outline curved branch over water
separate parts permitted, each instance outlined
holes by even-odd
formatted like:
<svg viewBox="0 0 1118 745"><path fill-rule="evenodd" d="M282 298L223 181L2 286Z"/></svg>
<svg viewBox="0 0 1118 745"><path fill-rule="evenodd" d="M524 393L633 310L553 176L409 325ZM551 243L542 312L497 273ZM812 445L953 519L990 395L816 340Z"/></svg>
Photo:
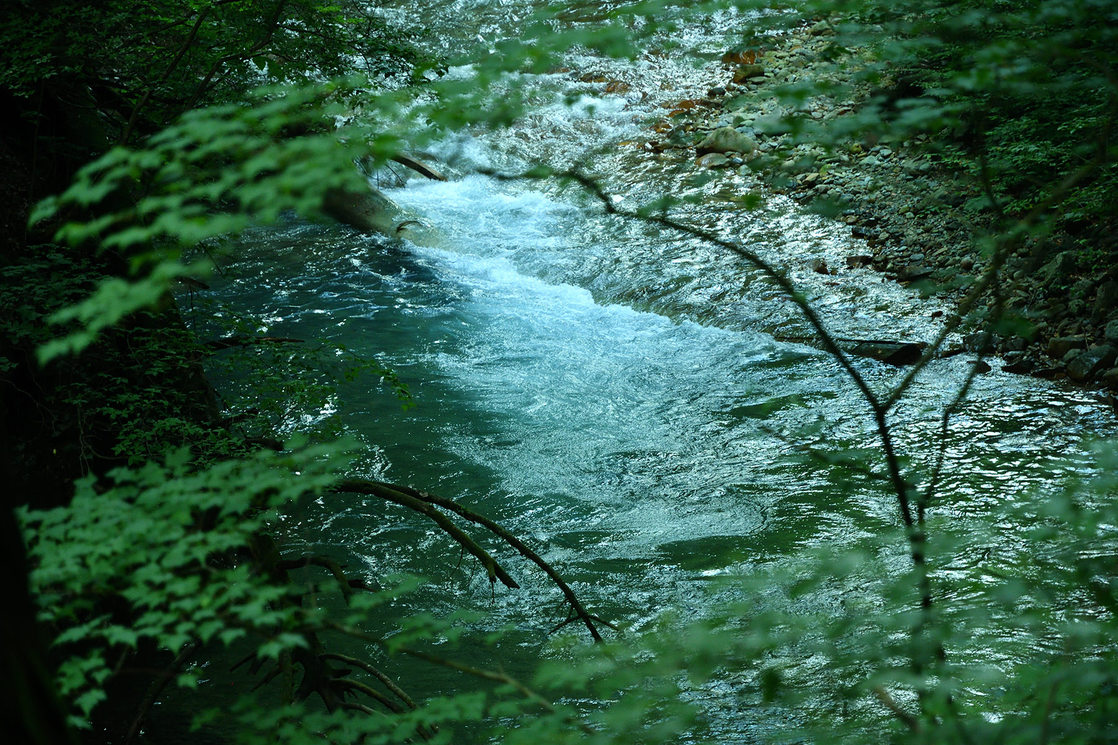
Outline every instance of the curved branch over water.
<svg viewBox="0 0 1118 745"><path fill-rule="evenodd" d="M563 594L574 615L559 625L557 629L576 619L581 621L596 642L603 640L596 624L616 629L614 625L589 612L570 587L553 567L512 533L494 521L452 500L407 487L370 480L350 479L338 484L335 490L369 494L391 501L428 516L434 520L468 551L480 560L490 572L491 582L495 577L511 588L519 587L495 560L440 512L434 506L440 507L484 527L542 569Z"/></svg>
<svg viewBox="0 0 1118 745"><path fill-rule="evenodd" d="M491 584L498 581L511 589L518 589L519 585L494 558L441 512L428 503L401 491L399 487L379 482L357 479L349 479L341 482L335 487L335 491L356 493L374 496L403 506L428 517L467 551L477 558L487 570Z"/></svg>

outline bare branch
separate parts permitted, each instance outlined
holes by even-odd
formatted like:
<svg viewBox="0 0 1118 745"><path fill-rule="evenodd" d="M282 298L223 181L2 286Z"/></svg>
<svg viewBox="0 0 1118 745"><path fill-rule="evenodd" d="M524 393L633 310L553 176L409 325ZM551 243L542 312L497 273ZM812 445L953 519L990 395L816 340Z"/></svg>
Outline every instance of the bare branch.
<svg viewBox="0 0 1118 745"><path fill-rule="evenodd" d="M389 676L367 662L362 660L337 653L323 653L319 657L338 661L365 671L376 678L409 708L414 709L418 708L415 703Z"/></svg>
<svg viewBox="0 0 1118 745"><path fill-rule="evenodd" d="M494 558L441 512L428 503L403 492L397 487L374 481L351 479L336 484L335 491L356 493L372 495L403 506L428 517L437 524L445 532L479 560L486 569L491 583L500 580L507 588L516 589L520 587Z"/></svg>
<svg viewBox="0 0 1118 745"><path fill-rule="evenodd" d="M509 531L494 521L467 508L452 500L409 488L382 484L391 488L397 489L415 498L438 506L451 511L470 521L483 526L517 550L520 554L540 567L559 588L579 620L583 622L595 640L601 642L602 638L595 625L595 621L616 630L615 626L589 613L573 591L551 565Z"/></svg>

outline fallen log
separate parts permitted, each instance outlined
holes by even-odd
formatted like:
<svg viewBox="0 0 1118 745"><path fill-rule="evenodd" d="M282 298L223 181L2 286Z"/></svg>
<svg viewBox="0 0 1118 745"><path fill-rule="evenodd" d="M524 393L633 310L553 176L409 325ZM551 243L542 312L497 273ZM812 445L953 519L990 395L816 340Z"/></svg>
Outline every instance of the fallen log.
<svg viewBox="0 0 1118 745"><path fill-rule="evenodd" d="M872 358L892 365L901 366L911 365L917 362L928 345L924 342L904 342L881 340L868 340L844 339L839 341L848 353L857 356Z"/></svg>
<svg viewBox="0 0 1118 745"><path fill-rule="evenodd" d="M844 353L855 356L872 358L892 365L901 366L915 364L929 345L925 342L910 342L890 340L872 340L845 338L837 337L835 341ZM777 330L770 331L776 341L799 343L817 347L822 346L818 338L784 334Z"/></svg>
<svg viewBox="0 0 1118 745"><path fill-rule="evenodd" d="M405 238L414 244L424 246L437 245L438 236L429 226L401 208L381 193L370 186L368 189L339 188L330 189L323 199L322 210L326 215L363 233L377 232L392 237Z"/></svg>
<svg viewBox="0 0 1118 745"><path fill-rule="evenodd" d="M447 181L447 177L429 165L411 156L404 154L397 154L391 158L393 161L401 164L432 180Z"/></svg>

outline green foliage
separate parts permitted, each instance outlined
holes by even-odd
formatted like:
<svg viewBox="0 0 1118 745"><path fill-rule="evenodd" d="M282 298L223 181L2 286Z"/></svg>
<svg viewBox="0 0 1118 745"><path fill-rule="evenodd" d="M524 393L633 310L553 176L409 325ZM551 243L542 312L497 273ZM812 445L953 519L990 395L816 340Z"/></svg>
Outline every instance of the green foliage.
<svg viewBox="0 0 1118 745"><path fill-rule="evenodd" d="M0 87L27 98L46 85L87 86L106 101L122 127L140 110L155 125L164 125L191 108L234 98L266 81L298 83L342 76L356 70L377 75L400 75L431 62L416 50L411 33L391 28L369 11L369 4L343 0L328 3L312 0L222 2L210 0L184 2L112 0L92 4L67 0L39 3L19 1L8 4L0 18L0 43L4 64L0 66Z"/></svg>
<svg viewBox="0 0 1118 745"><path fill-rule="evenodd" d="M365 188L364 180L353 166L354 160L367 158L382 164L398 147L391 138L370 136L367 129L354 126L323 131L326 118L349 111L344 101L360 89L350 83L303 88L261 91L252 106L228 105L194 111L153 138L143 150L114 149L80 170L73 185L59 196L40 203L31 219L34 224L77 209L96 218L64 223L55 238L66 245L92 245L127 256L136 279L106 278L91 298L51 319L57 323L77 319L82 328L43 349L43 361L62 353L81 351L98 333L137 310L155 304L182 278L206 276L210 263L181 264L175 260L183 249L241 230L251 224L273 222L289 209L310 216L317 215L330 189Z"/></svg>
<svg viewBox="0 0 1118 745"><path fill-rule="evenodd" d="M40 602L42 620L56 630L55 646L70 650L59 669L60 692L75 704L74 726L84 726L95 705L105 698L103 688L123 654L147 644L178 657L185 649L219 640L227 644L248 633L267 641L257 653L266 657L303 644L307 614L299 606L281 602L293 590L246 560L257 550L257 534L274 519L276 510L298 497L327 487L341 463L338 447L302 450L288 455L225 461L199 471L192 471L185 450L169 455L162 467L151 460L137 470L113 470L110 483L100 485L91 477L79 481L71 505L46 511L24 511L21 516L35 567L30 580Z"/></svg>
<svg viewBox="0 0 1118 745"><path fill-rule="evenodd" d="M560 648L529 687L500 672L478 669L421 651L450 645L461 629L424 615L405 619L391 640L361 635L362 614L390 605L397 588L351 597L345 581L325 584L344 601L313 601L325 587L292 581L269 534L286 504L327 488L346 467L337 447L219 460L237 451L230 441L178 414L180 400L153 416L150 401L165 391L112 374L65 389L71 402L115 423L118 455L132 459L131 468L81 480L69 506L22 513L35 568L32 579L60 658L58 682L79 727L98 711L115 676L140 656L152 655L184 686L196 683L191 656L235 644L288 683L281 704L244 694L218 718L247 742L452 740L440 722L514 721L503 742L661 742L730 739L715 716L722 707L742 713L743 727L765 721L778 741L1111 742L1118 727L1114 508L1118 451L1100 450L1096 479L1060 496L1041 495L971 519L948 518L949 504L920 505L920 522L884 531L849 551L815 551L729 579L750 599L696 624L669 616L651 633L596 649ZM101 4L90 10L60 2L65 12L20 42L11 24L0 27L12 61L0 81L20 96L32 91L33 74L86 81L120 75L123 99L155 121L169 121L185 99L189 112L135 149L115 148L83 168L66 192L42 204L32 219L61 221L57 240L123 257L135 276L105 278L91 297L74 302L88 282L66 284L53 319L71 332L41 347L40 360L59 363L116 329L144 356L163 356L152 377L198 353L185 339L156 344L146 329L127 326L138 311L166 302L173 281L205 273L207 264L179 264L182 251L293 212L316 215L329 189L365 187L354 161L384 162L407 143L467 124L501 125L520 115L523 103L507 72L548 70L572 42L610 55L632 55L641 33L670 22L680 3L643 3L614 9L602 33L582 28L556 35L547 17L527 36L476 62L480 81L441 81L423 92L374 93L368 80L274 87L228 102L262 75L306 81L304 72L343 73L349 7L292 1L247 42L232 36L259 18L260 4ZM850 137L897 140L933 133L939 159L968 173L985 201L1010 216L1060 206L1065 229L1083 231L1111 215L1115 182L1112 145L1098 137L1114 119L1115 10L1102 0L805 4L803 13L836 14L835 63L857 62L878 90L854 116L824 129L792 119L792 137L848 147ZM332 631L363 640L382 653L416 654L486 682L492 688L380 711L336 705L333 677L315 678L307 661L297 696L294 669ZM363 371L383 377L406 401L406 389L375 361L320 364L340 349L295 350L281 341L223 351L219 362L253 383L245 399L226 403L236 417L255 410L249 434L270 437L291 432L293 413L328 401L339 377ZM157 40L165 56L184 48L182 59L147 75L129 44L159 21L175 32ZM57 47L92 48L91 38L69 35L109 19L121 28L87 64ZM28 344L45 338L13 296L7 326ZM1002 545L998 528L1007 521L1035 527L1027 546ZM831 463L856 465L869 458L863 451L812 453ZM193 465L181 450L158 462L177 435L204 454ZM327 43L301 32L323 21L346 31ZM785 87L785 100L796 104L821 91L809 84ZM644 219L664 218L674 201L668 196L637 214ZM1059 194L1059 183L1082 170L1081 189ZM1107 250L1092 246L1091 262L1104 267ZM776 25L798 23L801 14L776 15ZM124 392L101 405L96 398L105 389ZM310 690L321 694L326 709L310 703ZM42 266L61 262L52 248Z"/></svg>

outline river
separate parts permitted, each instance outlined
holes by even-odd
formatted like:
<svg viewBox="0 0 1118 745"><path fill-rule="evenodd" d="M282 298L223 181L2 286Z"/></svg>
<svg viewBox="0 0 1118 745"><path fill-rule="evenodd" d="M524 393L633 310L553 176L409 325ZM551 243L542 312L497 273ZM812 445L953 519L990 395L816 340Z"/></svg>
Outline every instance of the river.
<svg viewBox="0 0 1118 745"><path fill-rule="evenodd" d="M811 346L776 340L807 334L796 310L739 258L701 242L609 216L576 190L553 184L499 181L475 174L479 166L514 171L542 161L562 166L582 157L619 203L636 206L664 193L703 198L677 209L678 217L740 241L787 268L839 336L931 340L942 303L919 297L864 268L829 277L811 273L808 260L862 253L846 228L769 193L744 170L695 184L696 167L686 155L655 156L617 143L639 137L664 101L693 97L723 80L716 63L697 67L676 53L616 62L581 52L568 62L588 84L566 70L532 79L536 106L507 131L471 131L440 142L433 153L455 177L444 183L414 180L387 193L440 237L431 247L353 232L341 227L299 223L249 233L208 298L231 311L254 315L270 335L329 341L388 364L410 388L418 405L404 412L388 390L367 377L343 384L322 410L296 413L302 425L330 418L369 446L361 473L455 498L504 524L554 564L596 614L637 632L670 608L687 620L707 613L720 577L789 559L816 546L850 544L899 524L897 505L881 482L860 477L850 468L797 457L806 441L831 451L876 447L876 435L865 403L832 357ZM446 614L464 606L485 614L475 631L510 627L495 650L465 650L465 657L529 677L537 659L549 655L548 630L563 618L559 593L535 568L506 551L497 552L523 588L492 588L484 571L424 519L373 499L333 494L290 516L285 526L290 543L339 557L373 579L404 571L427 576L431 583L395 611ZM980 377L947 436L948 468L937 509L965 516L987 514L1026 492L1058 488L1086 456L1085 440L1118 431L1098 393L994 371ZM893 414L898 442L920 481L932 458L941 410L967 375L968 359L961 356L932 363ZM527 2L400 3L393 17L427 19L442 45L513 35ZM709 60L733 44L727 35L748 19L730 14L693 24L676 41ZM455 678L406 666L397 669L416 690L453 688ZM857 363L872 386L883 391L903 371L863 359ZM714 728L726 742L752 740L731 717ZM572 5L575 22L593 21L602 3ZM761 192L762 206L747 211L737 196ZM625 93L605 93L606 81L624 81ZM560 633L586 636L573 624Z"/></svg>

